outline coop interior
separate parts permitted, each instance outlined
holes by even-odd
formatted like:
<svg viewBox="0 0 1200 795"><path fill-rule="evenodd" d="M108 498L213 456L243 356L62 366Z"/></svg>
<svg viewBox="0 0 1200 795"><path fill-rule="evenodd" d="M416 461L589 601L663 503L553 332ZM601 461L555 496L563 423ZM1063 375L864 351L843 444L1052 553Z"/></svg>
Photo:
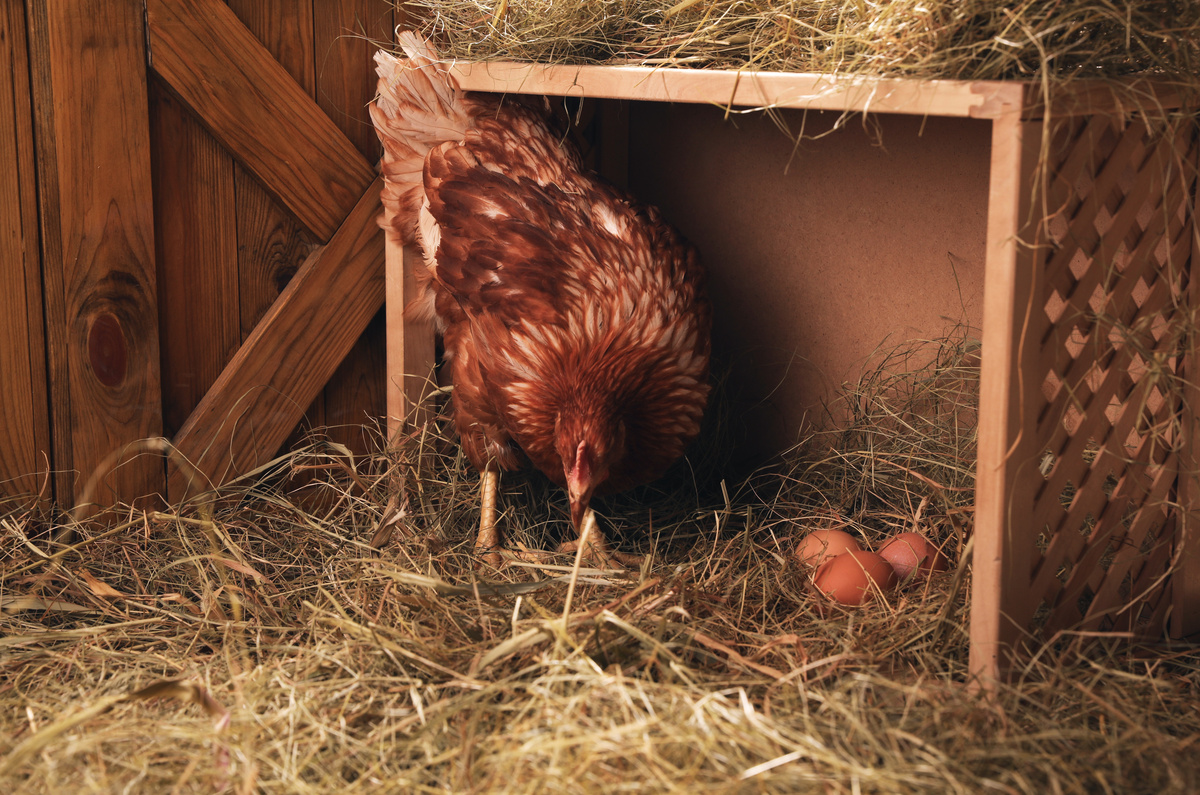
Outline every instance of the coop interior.
<svg viewBox="0 0 1200 795"><path fill-rule="evenodd" d="M797 443L806 426L845 419L836 398L845 383L855 383L888 352L912 340L935 340L963 328L978 336L981 325L991 127L987 121L881 114L846 119L839 114L793 110L733 113L707 105L635 102L605 108L628 120L628 185L634 193L659 206L700 249L707 270L716 313L714 344L718 367L728 367L728 384L745 427L740 459L757 464Z"/></svg>

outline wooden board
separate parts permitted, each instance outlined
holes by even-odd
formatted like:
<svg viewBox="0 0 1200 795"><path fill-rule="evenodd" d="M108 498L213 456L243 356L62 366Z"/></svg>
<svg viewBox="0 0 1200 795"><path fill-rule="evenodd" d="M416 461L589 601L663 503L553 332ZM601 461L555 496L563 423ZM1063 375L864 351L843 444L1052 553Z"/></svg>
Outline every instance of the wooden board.
<svg viewBox="0 0 1200 795"><path fill-rule="evenodd" d="M545 65L496 61L452 63L451 70L465 90L714 104L735 107L777 107L859 112L916 114L926 116L989 118L1021 104L1024 91L1022 84L996 81L921 80L725 70L703 70L630 66L587 66Z"/></svg>
<svg viewBox="0 0 1200 795"><path fill-rule="evenodd" d="M147 0L147 8L153 67L204 121L216 138L278 198L319 241L327 241L374 178L374 170L307 94L228 7L216 0Z"/></svg>
<svg viewBox="0 0 1200 795"><path fill-rule="evenodd" d="M316 71L316 101L368 162L377 163L381 153L381 145L370 121L366 108L374 96L376 83L374 55L379 43L393 38L393 4L374 0L343 0L337 3L317 3L314 9L314 47ZM386 357L384 316L381 311L373 318L366 331L350 351L323 391L325 413L324 418L329 438L360 454L372 449L372 429L386 411L385 381Z"/></svg>
<svg viewBox="0 0 1200 795"><path fill-rule="evenodd" d="M4 398L0 403L0 494L16 495L38 492L50 467L50 446L42 296L38 234L33 122L29 99L29 72L24 8L21 3L7 3L0 10L0 66L5 67L0 82L0 165L0 248L0 381L4 386Z"/></svg>
<svg viewBox="0 0 1200 795"><path fill-rule="evenodd" d="M259 183L250 170L238 164L235 171L236 177L241 318L243 337L248 336L299 267L318 245L318 241ZM315 91L313 56L312 0L228 0L228 4L247 29L310 99Z"/></svg>
<svg viewBox="0 0 1200 795"><path fill-rule="evenodd" d="M248 168L239 163L235 165L236 211L238 233L240 301L242 340L248 339L254 328L276 300L296 271L318 246L320 242L259 181ZM238 18L303 91L311 98L315 91L313 0L226 0ZM325 424L324 398L319 394L307 408L296 432L288 441L298 440L304 429Z"/></svg>
<svg viewBox="0 0 1200 795"><path fill-rule="evenodd" d="M171 473L170 494L173 500L256 467L283 442L303 408L317 394L384 301L384 242L376 223L381 182L377 180L364 194L328 245L313 255L299 270L177 436L175 446L202 476L176 469Z"/></svg>
<svg viewBox="0 0 1200 795"><path fill-rule="evenodd" d="M1033 422L1032 413L1037 386L1023 379L1019 371L1033 345L1026 328L1031 316L1042 309L1034 304L1036 259L1017 237L1022 230L1029 236L1032 183L1041 139L1041 124L1023 122L1016 113L995 119L993 125L980 403L979 430L970 632L971 636L970 671L985 685L996 682L1011 661L1010 655L1020 630L1006 610L1023 616L1032 564L1026 535L1032 528L1018 528L1019 537L1012 537L1014 503L1031 500L1031 475L1037 474L1032 435L1024 432Z"/></svg>
<svg viewBox="0 0 1200 795"><path fill-rule="evenodd" d="M376 90L375 53L382 43L390 42L394 34L392 4L378 0L340 0L335 3L318 1L313 9L314 19L313 44L316 84L315 101L368 162L374 164L380 157L382 149L367 112L368 103L373 99Z"/></svg>
<svg viewBox="0 0 1200 795"><path fill-rule="evenodd" d="M388 238L386 249L386 318L388 335L387 344L387 436L392 441L408 422L418 427L428 415L420 413L424 397L431 389L435 361L434 332L432 325L404 318L404 309L416 293L415 267L421 260L422 255L416 247L403 247L397 239Z"/></svg>
<svg viewBox="0 0 1200 795"><path fill-rule="evenodd" d="M163 489L163 466L157 455L114 461L132 442L161 434L159 353L142 3L132 0L81 0L72 3L38 0L29 6L37 129L49 352L57 469L65 472L57 496L68 503L92 476L99 478L93 500L108 502L122 496L153 494Z"/></svg>
<svg viewBox="0 0 1200 795"><path fill-rule="evenodd" d="M164 431L168 436L176 433L221 372L241 342L238 306L238 243L234 212L234 163L213 138L156 78L150 82L151 131L155 200L155 231L161 343L163 347L162 378Z"/></svg>

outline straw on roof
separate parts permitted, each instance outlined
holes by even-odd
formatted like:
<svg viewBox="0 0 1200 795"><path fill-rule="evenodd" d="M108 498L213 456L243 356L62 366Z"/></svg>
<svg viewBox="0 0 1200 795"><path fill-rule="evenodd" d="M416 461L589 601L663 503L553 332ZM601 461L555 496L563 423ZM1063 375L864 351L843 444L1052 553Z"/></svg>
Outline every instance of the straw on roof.
<svg viewBox="0 0 1200 795"><path fill-rule="evenodd" d="M692 67L751 68L784 71L964 79L1066 79L1150 73L1193 87L1200 81L1200 4L1186 0L1059 0L1047 3L1041 0L890 0L881 3L862 0L723 0L666 2L645 0L417 0L403 5L417 12L426 33L438 37L449 57L476 59L513 59L552 63L628 62Z"/></svg>

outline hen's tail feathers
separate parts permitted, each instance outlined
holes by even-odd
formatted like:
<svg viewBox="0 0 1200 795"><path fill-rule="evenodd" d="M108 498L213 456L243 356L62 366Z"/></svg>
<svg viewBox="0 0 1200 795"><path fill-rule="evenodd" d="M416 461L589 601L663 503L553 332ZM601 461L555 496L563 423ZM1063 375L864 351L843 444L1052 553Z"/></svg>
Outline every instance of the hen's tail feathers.
<svg viewBox="0 0 1200 795"><path fill-rule="evenodd" d="M402 32L398 40L407 57L398 57L383 51L375 54L379 79L376 99L371 103L370 114L384 149L381 168L386 183L382 195L385 212L381 224L405 243L414 241L422 194L422 177L425 158L431 149L445 141L461 141L471 125L471 115L454 78L448 74L431 45L413 32Z"/></svg>

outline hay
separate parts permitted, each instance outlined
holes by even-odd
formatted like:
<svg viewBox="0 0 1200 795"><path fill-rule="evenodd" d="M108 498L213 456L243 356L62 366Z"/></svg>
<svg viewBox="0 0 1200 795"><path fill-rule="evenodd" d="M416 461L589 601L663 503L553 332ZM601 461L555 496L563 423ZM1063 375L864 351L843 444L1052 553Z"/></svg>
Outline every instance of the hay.
<svg viewBox="0 0 1200 795"><path fill-rule="evenodd" d="M860 0L730 0L663 2L652 0L419 0L402 5L416 11L426 34L436 36L450 57L473 59L511 59L552 63L592 63L617 62L707 68L751 68L782 71L956 79L1068 79L1150 73L1194 88L1200 81L1200 4L1186 0L1135 2L1115 0L1025 0L1015 3L998 0L891 0L883 3Z"/></svg>
<svg viewBox="0 0 1200 795"><path fill-rule="evenodd" d="M606 522L626 547L653 553L643 570L622 575L583 569L568 618L562 618L570 562L475 571L471 551L477 481L452 442L432 432L407 440L398 452L357 459L318 438L250 478L170 510L115 509L101 521L77 522L45 506L8 502L0 515L0 780L11 792L288 792L769 791L876 792L1194 792L1200 787L1198 692L1198 650L1069 639L1037 653L1015 681L987 698L967 686L968 571L962 546L969 537L975 389L974 348L965 337L944 345L929 366L926 350L899 351L848 396L850 419L839 429L815 435L788 457L788 466L733 484L605 505ZM804 529L837 521L874 540L892 527L918 524L947 548L956 568L866 609L837 609L816 595L788 552ZM549 548L568 527L562 498L537 478L505 477L502 524L512 541ZM407 504L395 500L399 480L408 484ZM907 377L893 374L903 361L914 362ZM54 542L69 527L71 546ZM368 541L391 537L378 551Z"/></svg>

